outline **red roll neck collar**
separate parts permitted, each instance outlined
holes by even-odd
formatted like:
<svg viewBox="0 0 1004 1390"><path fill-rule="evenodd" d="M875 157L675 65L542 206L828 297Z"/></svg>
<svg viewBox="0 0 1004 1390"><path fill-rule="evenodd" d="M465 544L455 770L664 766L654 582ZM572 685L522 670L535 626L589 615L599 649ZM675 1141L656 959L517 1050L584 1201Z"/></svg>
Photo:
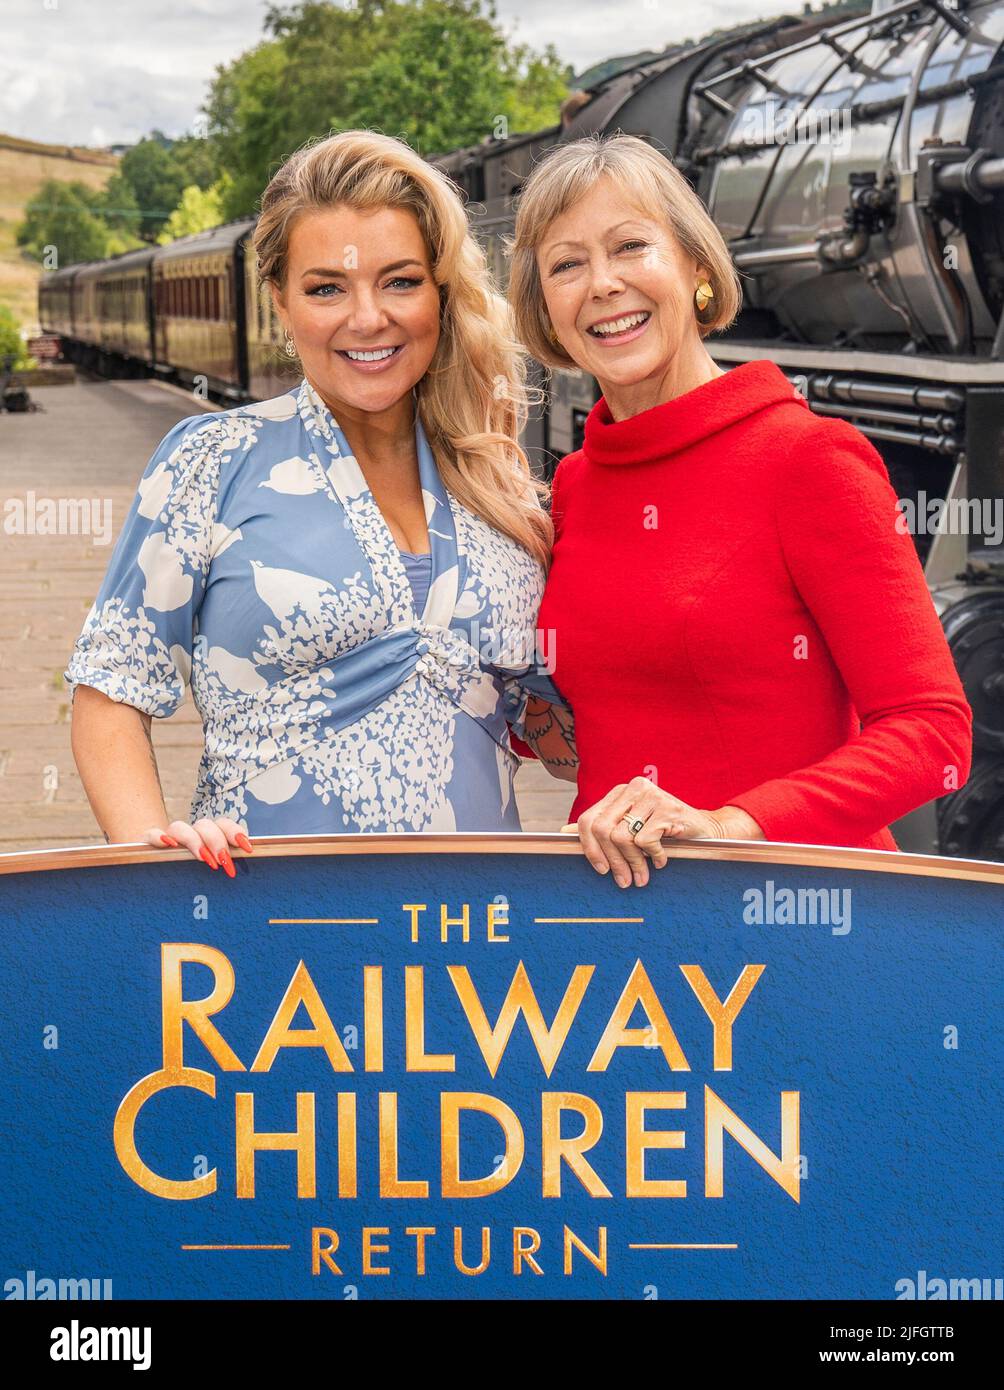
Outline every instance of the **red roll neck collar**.
<svg viewBox="0 0 1004 1390"><path fill-rule="evenodd" d="M744 363L677 397L621 421L614 421L605 398L599 398L585 421L583 452L592 463L607 465L652 462L682 451L774 403L789 402L808 408L807 402L773 361L760 359Z"/></svg>

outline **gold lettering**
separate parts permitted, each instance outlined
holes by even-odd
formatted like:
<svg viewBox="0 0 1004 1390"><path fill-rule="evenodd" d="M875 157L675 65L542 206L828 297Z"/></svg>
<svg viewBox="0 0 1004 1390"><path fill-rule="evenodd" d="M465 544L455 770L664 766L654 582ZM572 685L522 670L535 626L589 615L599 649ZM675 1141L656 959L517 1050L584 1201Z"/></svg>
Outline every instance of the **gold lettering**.
<svg viewBox="0 0 1004 1390"><path fill-rule="evenodd" d="M568 1092L546 1093L542 1093L542 1194L545 1198L561 1196L561 1163L566 1162L585 1189L592 1197L612 1197L610 1191L583 1155L599 1141L603 1130L603 1112L594 1100L584 1095ZM584 1123L581 1134L574 1138L561 1138L561 1115L564 1110L572 1110L582 1116Z"/></svg>
<svg viewBox="0 0 1004 1390"><path fill-rule="evenodd" d="M254 1095L250 1093L236 1093L236 1156L237 1178L236 1194L238 1198L255 1198L255 1154L259 1151L295 1151L297 1155L297 1198L312 1198L316 1196L316 1153L314 1092L296 1094L297 1129L291 1133L256 1133L254 1129Z"/></svg>
<svg viewBox="0 0 1004 1390"><path fill-rule="evenodd" d="M406 1070L410 1072L433 1072L440 1071L451 1072L455 1070L455 1056L451 1054L425 1054L424 966L407 966L405 970L405 1021L406 1043Z"/></svg>
<svg viewBox="0 0 1004 1390"><path fill-rule="evenodd" d="M523 962L519 961L494 1029L490 1025L468 970L461 966L448 966L447 970L492 1078L496 1075L517 1018L522 1013L546 1074L550 1076L562 1049L595 967L591 965L576 966L550 1030L546 1025Z"/></svg>
<svg viewBox="0 0 1004 1390"><path fill-rule="evenodd" d="M397 1107L398 1097L396 1092L380 1092L378 1102L379 1124L379 1169L381 1197L408 1197L427 1198L429 1194L428 1182L419 1180L400 1180L398 1176L398 1130Z"/></svg>
<svg viewBox="0 0 1004 1390"><path fill-rule="evenodd" d="M623 1046L644 1046L654 1038L672 1070L689 1071L690 1067L640 959L636 963L587 1068L588 1071L605 1071L616 1049ZM650 1020L650 1027L633 1029L626 1026L639 1002Z"/></svg>
<svg viewBox="0 0 1004 1390"><path fill-rule="evenodd" d="M119 1105L113 1125L113 1137L115 1152L124 1171L139 1187L155 1196L175 1200L190 1200L212 1194L217 1188L216 1168L199 1178L184 1180L167 1179L155 1173L140 1158L135 1142L135 1125L140 1109L151 1096L176 1086L189 1087L215 1099L216 1081L212 1074L197 1069L179 1068L172 1070L162 1070L144 1077L131 1088Z"/></svg>
<svg viewBox="0 0 1004 1390"><path fill-rule="evenodd" d="M252 1065L252 1072L269 1072L279 1050L290 1047L311 1048L322 1047L335 1072L352 1072L353 1068L342 1043L302 959L298 965ZM315 1027L307 1029L293 1029L289 1026L302 1004Z"/></svg>
<svg viewBox="0 0 1004 1390"><path fill-rule="evenodd" d="M232 964L222 952L210 947L193 943L163 943L161 949L163 1058L165 1071L184 1069L183 1052L183 1026L186 1020L222 1071L245 1071L244 1065L216 1028L209 1021L209 1016L224 1009L233 995L235 976ZM183 1000L182 995L182 965L187 962L198 963L208 967L213 975L213 989L209 996L198 1000Z"/></svg>
<svg viewBox="0 0 1004 1390"><path fill-rule="evenodd" d="M472 1092L443 1092L440 1097L441 1111L441 1154L442 1196L447 1197L481 1197L500 1190L515 1177L523 1161L525 1146L523 1131L517 1116L505 1103L490 1095ZM473 1110L493 1116L502 1128L505 1141L505 1153L502 1161L492 1174L478 1179L460 1180L460 1114L465 1110Z"/></svg>
<svg viewBox="0 0 1004 1390"><path fill-rule="evenodd" d="M796 1091L781 1091L781 1157L776 1156L766 1145L710 1088L705 1085L705 1196L722 1198L724 1191L723 1135L727 1131L740 1145L796 1203L800 1202L799 1142L799 1109L800 1093Z"/></svg>
<svg viewBox="0 0 1004 1390"><path fill-rule="evenodd" d="M626 1096L626 1196L631 1197L660 1197L673 1198L686 1196L686 1180L656 1180L645 1177L645 1154L648 1149L682 1149L686 1143L684 1131L649 1131L645 1129L645 1114L648 1109L684 1109L686 1105L686 1092L629 1092Z"/></svg>
<svg viewBox="0 0 1004 1390"><path fill-rule="evenodd" d="M751 993L765 967L761 965L746 965L723 1004L708 981L702 967L695 965L681 965L680 968L713 1025L714 1035L714 1070L732 1070L732 1028L735 1020Z"/></svg>

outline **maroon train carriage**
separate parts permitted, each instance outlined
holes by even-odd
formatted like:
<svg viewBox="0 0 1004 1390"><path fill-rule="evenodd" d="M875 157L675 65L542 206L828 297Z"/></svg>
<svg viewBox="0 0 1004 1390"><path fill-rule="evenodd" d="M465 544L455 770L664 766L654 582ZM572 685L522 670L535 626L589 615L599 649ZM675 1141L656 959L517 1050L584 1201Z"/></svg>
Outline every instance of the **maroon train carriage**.
<svg viewBox="0 0 1004 1390"><path fill-rule="evenodd" d="M73 285L81 265L72 265L45 275L40 282L38 294L39 320L43 332L56 334L65 340L64 348L74 339L73 296Z"/></svg>
<svg viewBox="0 0 1004 1390"><path fill-rule="evenodd" d="M245 318L243 259L245 240L254 223L244 218L207 231L184 237L154 251L152 261L152 291L154 322L154 371L225 398L244 399L247 393L247 366L244 340Z"/></svg>

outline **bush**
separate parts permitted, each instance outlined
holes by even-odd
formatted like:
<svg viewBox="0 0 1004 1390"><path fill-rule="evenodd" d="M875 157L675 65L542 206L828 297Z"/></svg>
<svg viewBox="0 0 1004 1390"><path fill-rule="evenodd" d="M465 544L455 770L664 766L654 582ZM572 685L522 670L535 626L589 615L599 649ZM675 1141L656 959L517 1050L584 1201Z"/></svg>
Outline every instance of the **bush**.
<svg viewBox="0 0 1004 1390"><path fill-rule="evenodd" d="M14 367L20 369L36 365L27 352L26 345L21 335L18 323L13 313L7 306L0 304L0 366L9 356L14 358Z"/></svg>

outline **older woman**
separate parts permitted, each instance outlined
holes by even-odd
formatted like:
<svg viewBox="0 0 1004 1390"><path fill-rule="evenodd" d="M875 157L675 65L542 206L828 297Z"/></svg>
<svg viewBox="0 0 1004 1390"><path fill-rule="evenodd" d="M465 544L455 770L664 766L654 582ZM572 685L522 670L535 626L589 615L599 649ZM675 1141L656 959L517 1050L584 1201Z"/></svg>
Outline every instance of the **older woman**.
<svg viewBox="0 0 1004 1390"><path fill-rule="evenodd" d="M666 158L637 137L619 135L560 144L533 171L522 192L512 244L509 293L522 341L547 366L577 366L596 377L603 393L586 420L583 448L560 462L553 487L554 552L539 622L553 633L556 682L574 709L580 768L572 814L589 861L623 886L648 882L648 864L665 865L664 837L729 837L896 849L888 823L966 779L971 758L971 716L910 538L895 525L900 515L883 461L865 437L847 422L816 417L774 363L754 360L724 373L712 360L702 340L736 316L741 290L722 238L696 194Z"/></svg>
<svg viewBox="0 0 1004 1390"><path fill-rule="evenodd" d="M161 441L145 471L104 580L64 674L74 698L72 746L93 809L108 839L176 845L233 875L229 847L251 848L248 834L519 829L509 724L521 729L530 690L556 696L537 657L536 622L552 531L516 437L525 411L524 360L456 191L403 142L368 131L348 131L298 151L277 173L265 191L253 241L303 380L275 400L185 418ZM150 722L176 711L190 680L206 741L189 822L167 820L150 738ZM568 718L537 706L527 736L545 762L554 742L556 774L575 777Z"/></svg>

